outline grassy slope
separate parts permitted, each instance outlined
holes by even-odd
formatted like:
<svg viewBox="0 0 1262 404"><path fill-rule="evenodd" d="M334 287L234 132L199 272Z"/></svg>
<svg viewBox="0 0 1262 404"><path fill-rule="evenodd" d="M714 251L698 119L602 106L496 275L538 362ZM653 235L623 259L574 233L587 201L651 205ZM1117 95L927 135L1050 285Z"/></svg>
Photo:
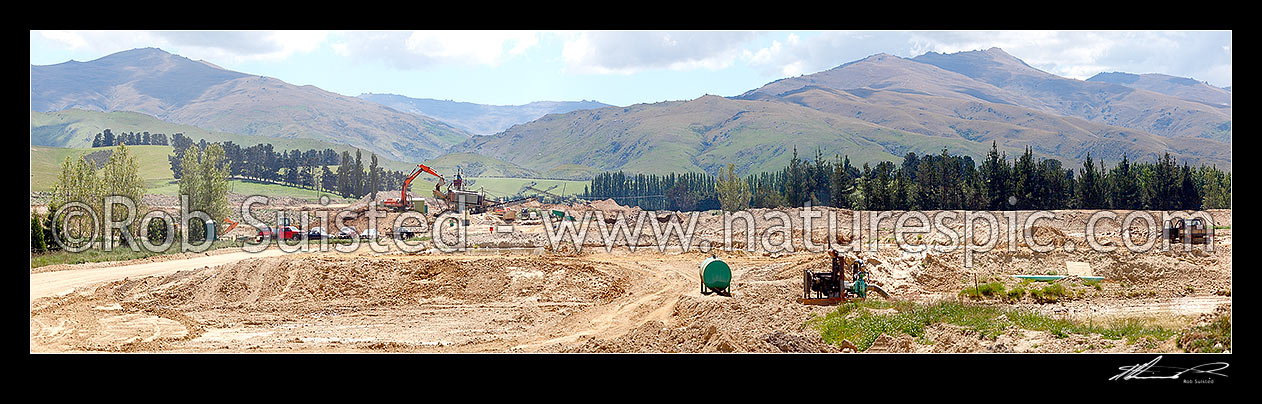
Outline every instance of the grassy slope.
<svg viewBox="0 0 1262 404"><path fill-rule="evenodd" d="M919 154L940 153L944 147L952 154L967 154L978 160L989 150L989 145L956 137L930 136L884 127L860 120L823 112L788 103L729 99L707 96L695 100L578 111L560 115L550 115L530 123L516 126L500 135L476 138L457 148L495 157L545 173L575 164L600 169L662 174L670 172L714 172L730 163L735 164L739 174L780 170L790 161L795 146L800 157L813 159L816 148L823 150L830 159L835 154L847 155L856 166L866 162L889 161L898 162L907 151ZM1019 149L1001 146L1010 155L1019 154Z"/></svg>
<svg viewBox="0 0 1262 404"><path fill-rule="evenodd" d="M75 159L82 154L105 150L112 150L112 148L60 148L41 146L30 146L30 186L32 191L50 191L56 181L61 169L61 165L67 157ZM145 181L147 188L159 187L173 179L167 156L171 154L172 147L168 146L131 146L127 148L137 157L139 165L139 176Z"/></svg>
<svg viewBox="0 0 1262 404"><path fill-rule="evenodd" d="M146 193L164 195L178 195L178 187L171 172L167 158L173 149L169 146L130 146L129 150L135 154L140 167L139 176L146 182ZM31 191L50 191L55 183L65 157L76 158L84 154L113 149L111 148L58 148L42 146L31 146L30 159L30 183ZM313 199L321 195L317 191L276 184L266 184L249 181L230 180L231 192L250 195L255 194L277 197L289 197Z"/></svg>
<svg viewBox="0 0 1262 404"><path fill-rule="evenodd" d="M509 177L531 178L539 176L537 172L502 160L471 153L451 153L425 161L425 165L444 175L455 175L458 166L466 176Z"/></svg>
<svg viewBox="0 0 1262 404"><path fill-rule="evenodd" d="M71 148L89 148L95 135L108 127L113 133L134 132L166 133L169 139L174 133L181 133L195 140L205 139L209 142L222 142L229 141L244 146L266 143L271 143L276 151L285 150L333 149L339 153L345 151L355 153L356 147L305 138L280 138L234 134L207 130L194 126L170 123L144 114L132 112L113 112L107 113L75 109L61 111L45 113L31 111L31 144ZM415 164L389 159L379 155L379 162L384 168L409 172ZM364 159L369 155L365 150Z"/></svg>
<svg viewBox="0 0 1262 404"><path fill-rule="evenodd" d="M130 150L135 154L140 165L139 174L146 184L146 193L164 195L178 195L178 185L173 178L167 158L173 149L169 146L130 146ZM77 158L83 154L108 150L113 148L60 148L41 146L31 146L30 159L30 186L32 191L51 191L65 158ZM517 178L470 177L474 180L473 189L484 187L491 196L509 196L518 194L524 185L534 183L536 188L547 189L553 185L558 185L551 193L570 195L581 193L588 181ZM313 199L328 193L276 184L269 184L250 181L232 180L230 184L231 192L240 194ZM434 183L432 178L425 174L413 182L411 192L416 196L429 196ZM438 170L454 179L454 168L450 171ZM342 199L333 195L334 200ZM335 172L337 167L331 167Z"/></svg>

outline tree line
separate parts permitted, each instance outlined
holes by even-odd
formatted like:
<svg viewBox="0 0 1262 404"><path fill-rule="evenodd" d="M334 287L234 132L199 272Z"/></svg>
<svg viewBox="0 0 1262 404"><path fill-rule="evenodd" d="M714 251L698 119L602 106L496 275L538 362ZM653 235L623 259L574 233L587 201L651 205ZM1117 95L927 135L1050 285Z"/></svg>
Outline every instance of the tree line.
<svg viewBox="0 0 1262 404"><path fill-rule="evenodd" d="M144 184L139 175L139 162L124 144L119 144L112 152L108 160L100 168L85 154L75 158L68 156L64 159L48 204L48 215L42 216L32 213L31 218L32 253L59 249L53 238L53 233L63 231L63 223L54 219L54 214L60 209L72 203L82 204L99 216L104 213L103 196L120 196L131 200L140 214L146 211L142 198L144 191ZM76 239L82 238L92 242L89 237L100 224L99 220L85 215L69 215L64 226L66 232ZM125 246L127 238L115 231L109 237L117 237ZM133 236L140 235L137 228L128 228L128 232Z"/></svg>
<svg viewBox="0 0 1262 404"><path fill-rule="evenodd" d="M400 189L407 174L401 171L387 170L381 167L375 154L370 154L367 168L361 151L357 149L353 157L347 150L339 154L334 149L275 150L271 143L263 143L244 147L229 141L217 143L223 149L225 161L230 163L230 176L334 193L346 198L360 198L366 195L374 195L379 191L392 191ZM194 146L204 150L208 143L204 138L195 144L191 138L176 133L172 138L173 155L169 157L172 173L178 180L182 175L183 152ZM329 166L337 166L337 171L330 170Z"/></svg>
<svg viewBox="0 0 1262 404"><path fill-rule="evenodd" d="M618 203L647 209L690 210L796 207L806 205L868 210L1007 210L1110 209L1193 210L1231 208L1231 174L1213 166L1192 167L1185 162L1181 165L1167 153L1151 162L1135 162L1126 157L1109 167L1087 155L1079 168L1065 167L1058 159L1036 158L1028 146L1021 155L1010 158L992 142L992 148L980 165L969 156L949 154L945 149L939 154L907 153L900 164L885 161L854 166L846 155L828 158L818 149L813 160L800 159L795 148L790 163L780 171L755 173L740 179L730 163L717 177L698 173L658 175L627 174L620 171L596 175L582 196L588 199L614 198Z"/></svg>
<svg viewBox="0 0 1262 404"><path fill-rule="evenodd" d="M629 174L619 171L601 173L596 175L580 196L585 199L598 199L611 198L623 205L637 206L647 210L669 210L682 211L718 209L720 207L716 190L716 181L714 177L704 173L693 173L657 175L653 174Z"/></svg>
<svg viewBox="0 0 1262 404"><path fill-rule="evenodd" d="M113 147L121 144L134 145L168 145L167 135L162 133L157 133L151 134L146 131L140 133L130 132L125 132L114 134L107 128L95 135L93 139L92 147ZM182 134L178 133L173 136L182 136Z"/></svg>

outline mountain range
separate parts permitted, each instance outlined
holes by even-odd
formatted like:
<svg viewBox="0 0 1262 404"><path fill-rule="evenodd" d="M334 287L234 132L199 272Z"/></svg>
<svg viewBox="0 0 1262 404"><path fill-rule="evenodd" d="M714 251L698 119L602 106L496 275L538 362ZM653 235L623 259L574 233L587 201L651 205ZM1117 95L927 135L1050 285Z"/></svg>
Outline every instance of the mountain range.
<svg viewBox="0 0 1262 404"><path fill-rule="evenodd" d="M195 61L152 48L117 53L93 61L31 67L32 142L72 142L89 134L48 126L35 136L35 113L79 109L93 111L134 111L169 122L240 135L315 140L359 147L398 161L475 161L495 175L536 175L554 178L581 178L605 170L657 173L695 171L714 172L731 163L742 174L781 169L796 153L810 159L817 152L848 156L854 164L901 159L907 152L966 154L979 161L993 144L1011 157L1029 148L1039 157L1058 158L1073 168L1088 155L1105 161L1150 159L1167 152L1183 162L1231 167L1231 92L1190 79L1154 74L1103 73L1085 81L1061 77L1036 69L998 48L949 54L927 53L910 59L880 53L813 74L777 80L731 98L709 95L694 99L617 107L595 102L540 102L516 106L492 106L381 94L347 97L311 86L295 86L276 79L225 70L205 61Z"/></svg>
<svg viewBox="0 0 1262 404"><path fill-rule="evenodd" d="M205 61L195 61L154 48L144 48L120 52L87 62L70 61L48 66L31 66L31 110L38 112L60 111L73 108L103 112L126 111L143 113L168 122L190 125L214 131L279 138L306 138L351 145L402 161L419 161L440 155L448 148L467 139L469 133L433 118L395 110L379 104L322 90L313 86L296 86L277 79L226 70Z"/></svg>
<svg viewBox="0 0 1262 404"><path fill-rule="evenodd" d="M420 98L410 98L399 94L360 94L359 98L381 104L397 110L432 117L476 135L488 135L501 132L516 124L532 121L548 114L569 112L577 110L601 108L611 106L597 101L537 101L522 105L505 106Z"/></svg>
<svg viewBox="0 0 1262 404"><path fill-rule="evenodd" d="M732 162L742 174L782 168L795 150L812 158L815 150L846 155L856 164L881 160L897 161L908 152L939 153L944 149L981 159L993 143L1011 157L1030 147L1037 156L1057 158L1075 166L1090 153L1092 158L1115 162L1125 155L1134 160L1151 159L1167 151L1182 162L1231 167L1231 104L1219 105L1144 89L1141 84L1067 79L1034 68L996 47L988 50L946 54L930 53L913 58L877 54L818 73L779 80L732 98L706 96L695 100L605 108L550 115L491 136L475 136L451 150L489 155L539 172L563 164L587 165L598 169L649 172L705 171L712 173Z"/></svg>
<svg viewBox="0 0 1262 404"><path fill-rule="evenodd" d="M1220 88L1188 78L1151 73L1147 74L1136 74L1120 72L1104 72L1087 79L1088 82L1101 82L1118 84L1133 88L1155 92L1188 100L1200 102L1216 106L1231 106L1231 94L1230 87Z"/></svg>

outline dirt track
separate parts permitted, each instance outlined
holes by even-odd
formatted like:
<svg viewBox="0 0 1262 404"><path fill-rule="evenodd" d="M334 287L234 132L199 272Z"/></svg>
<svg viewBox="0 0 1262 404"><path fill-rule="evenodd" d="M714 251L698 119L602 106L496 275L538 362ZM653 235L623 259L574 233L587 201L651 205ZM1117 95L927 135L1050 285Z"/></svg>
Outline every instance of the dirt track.
<svg viewBox="0 0 1262 404"><path fill-rule="evenodd" d="M37 298L53 296L70 292L79 287L133 277L160 276L180 271L198 269L226 264L249 258L277 256L283 254L278 250L273 249L257 253L236 252L168 261L138 263L126 265L112 266L96 264L79 266L86 268L35 273L30 275L30 301L34 302Z"/></svg>

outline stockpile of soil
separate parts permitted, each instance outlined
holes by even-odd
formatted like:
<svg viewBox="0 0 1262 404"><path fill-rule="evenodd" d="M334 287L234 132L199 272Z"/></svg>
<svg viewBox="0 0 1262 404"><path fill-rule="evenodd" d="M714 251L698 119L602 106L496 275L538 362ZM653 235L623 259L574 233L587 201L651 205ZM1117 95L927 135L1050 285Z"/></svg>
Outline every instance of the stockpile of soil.
<svg viewBox="0 0 1262 404"><path fill-rule="evenodd" d="M601 302L617 296L622 287L619 281L587 264L558 262L537 257L506 259L456 260L452 259L416 260L358 256L349 258L322 256L251 259L205 271L129 281L113 286L115 291L138 301L152 300L163 305L189 310L254 307L283 307L294 304L324 305L331 303L382 306L427 303L479 303L526 300L543 302Z"/></svg>

